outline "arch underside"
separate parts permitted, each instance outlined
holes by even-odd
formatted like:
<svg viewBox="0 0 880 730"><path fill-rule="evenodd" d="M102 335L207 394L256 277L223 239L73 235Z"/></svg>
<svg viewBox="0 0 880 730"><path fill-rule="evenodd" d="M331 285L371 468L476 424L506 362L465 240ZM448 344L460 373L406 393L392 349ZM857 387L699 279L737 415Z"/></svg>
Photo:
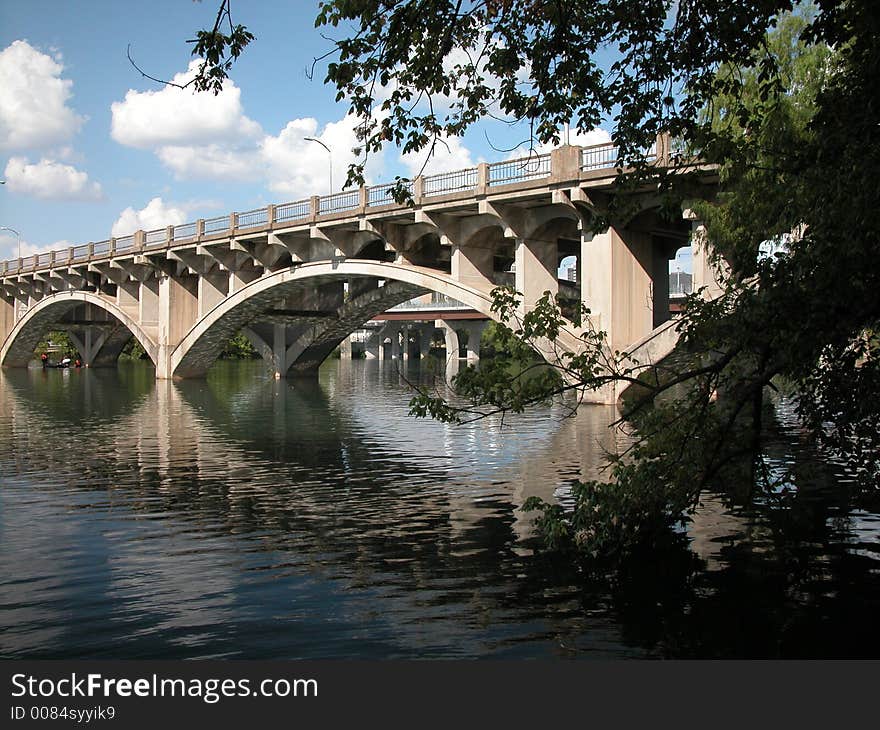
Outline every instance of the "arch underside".
<svg viewBox="0 0 880 730"><path fill-rule="evenodd" d="M456 300L497 321L499 316L492 309L491 284L487 284L484 289L454 281L448 275L433 269L372 261L350 259L342 262L306 264L263 277L229 296L195 325L172 354L169 371L174 377L201 377L219 357L226 342L239 330L244 330L264 358L278 355L264 337L254 337L254 331L259 323L282 322L296 331L284 343L286 355L283 374L311 374L347 336L381 313L421 294L434 291ZM321 302L321 286L338 285L340 294L343 282L349 282L353 289L361 292L347 302L332 306ZM310 301L315 308L309 311L301 308ZM571 341L575 337L573 333L563 333ZM379 279L386 282L384 286L378 287Z"/></svg>
<svg viewBox="0 0 880 730"><path fill-rule="evenodd" d="M0 350L0 365L15 367L26 367L39 343L48 331L61 330L70 332L80 340L83 332L89 329L94 331L94 352L89 364L95 366L113 365L126 344L134 335L155 365L158 347L150 336L123 310L99 295L88 292L62 292L44 297L17 323Z"/></svg>

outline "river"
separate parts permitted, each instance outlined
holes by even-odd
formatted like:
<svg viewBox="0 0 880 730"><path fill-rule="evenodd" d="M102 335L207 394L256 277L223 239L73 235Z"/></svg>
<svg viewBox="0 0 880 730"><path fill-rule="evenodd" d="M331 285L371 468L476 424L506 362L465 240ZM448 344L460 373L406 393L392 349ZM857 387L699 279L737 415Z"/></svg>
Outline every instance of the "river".
<svg viewBox="0 0 880 730"><path fill-rule="evenodd" d="M880 655L876 618L880 604L880 513L852 506L846 469L821 458L782 402L766 461L772 470L792 469L796 500L738 508L708 494L689 527L690 549L685 560L661 560L614 583L586 578L563 561L536 550L529 516L518 509L529 495L564 499L573 480L599 476L606 452L622 446L609 425L617 415L612 407L581 406L573 417L562 401L520 415L456 426L408 417L409 383L434 377L416 361L401 373L394 362L330 360L316 382L273 381L257 362L219 362L203 381L156 382L149 366L122 363L117 370L0 371L0 658L417 658L859 657Z"/></svg>

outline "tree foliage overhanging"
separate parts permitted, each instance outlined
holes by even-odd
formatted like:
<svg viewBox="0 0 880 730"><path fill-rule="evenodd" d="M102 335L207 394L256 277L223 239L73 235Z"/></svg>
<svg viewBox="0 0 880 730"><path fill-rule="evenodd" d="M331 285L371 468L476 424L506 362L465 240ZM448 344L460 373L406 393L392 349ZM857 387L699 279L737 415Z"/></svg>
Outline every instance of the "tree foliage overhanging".
<svg viewBox="0 0 880 730"><path fill-rule="evenodd" d="M339 34L325 76L361 121L360 136L364 156L391 142L407 152L428 151L487 117L528 122L531 142L558 141L560 128L570 122L584 132L612 119L614 141L641 183L654 182L674 209L694 192L686 177L645 164L642 153L661 131L670 133L683 150L719 167L720 189L712 199L688 203L705 223L717 260L725 262L722 294L712 301L693 295L680 324L683 344L666 368L647 373L607 351L601 333L589 333L587 354L564 360L570 376L589 386L641 376L640 396L628 403L628 417L639 435L630 452L614 466L613 485L594 482L578 486L574 512L539 503L541 525L554 543L594 555L617 556L664 539L709 486L740 484L746 493L760 485L761 441L764 395L782 379L794 391L805 427L854 470L865 493L878 490L880 436L880 254L877 175L880 168L880 19L874 0L818 0L816 4L776 0L610 0L553 2L536 0L331 0L321 3L316 24ZM465 371L458 384L480 409L520 409L546 395L531 378L524 387L503 378L504 368ZM549 300L508 336L542 336L561 323ZM462 412L424 394L413 402L415 412L455 420ZM516 295L499 291L499 310L511 311ZM775 244L777 255L759 255L767 243ZM349 180L360 181L363 167L355 165Z"/></svg>

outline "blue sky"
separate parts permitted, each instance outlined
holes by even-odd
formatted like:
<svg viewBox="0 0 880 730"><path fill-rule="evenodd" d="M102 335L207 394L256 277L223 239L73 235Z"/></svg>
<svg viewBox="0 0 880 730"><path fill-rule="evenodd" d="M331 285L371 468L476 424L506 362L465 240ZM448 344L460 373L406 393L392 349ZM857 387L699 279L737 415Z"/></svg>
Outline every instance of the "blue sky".
<svg viewBox="0 0 880 730"><path fill-rule="evenodd" d="M333 150L333 181L338 189L344 179L354 140L346 104L334 102L335 90L322 84L325 67L319 64L313 81L306 76L313 59L330 48L314 27L315 3L286 0L233 3L233 21L247 25L257 38L233 68L233 80L219 97L167 88L141 77L125 58L128 44L138 65L153 76L169 79L188 71L191 47L186 43L196 29L212 26L217 7L215 0L152 0L148 2L33 0L0 0L0 176L7 181L0 189L0 224L21 232L23 253L100 240L116 235L299 199L328 192L328 152L303 137L318 136ZM450 150L431 162L429 171L455 169L505 157L490 146L506 148L526 137L526 131L491 122L470 132L463 140L450 140ZM397 174L412 175L421 167L423 159L403 159L395 149L388 149L366 169L372 181L391 180ZM0 230L0 260L16 256L17 239ZM608 138L603 131L572 143L594 143Z"/></svg>

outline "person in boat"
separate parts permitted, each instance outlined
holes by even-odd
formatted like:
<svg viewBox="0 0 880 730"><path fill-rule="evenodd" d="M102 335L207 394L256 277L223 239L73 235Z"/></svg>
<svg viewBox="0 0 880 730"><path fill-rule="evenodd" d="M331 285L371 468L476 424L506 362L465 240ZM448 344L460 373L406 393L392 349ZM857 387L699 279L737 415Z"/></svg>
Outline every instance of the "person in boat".
<svg viewBox="0 0 880 730"><path fill-rule="evenodd" d="M43 368L46 368L48 365L48 355L46 352L42 352L40 356L41 363Z"/></svg>
<svg viewBox="0 0 880 730"><path fill-rule="evenodd" d="M78 369L81 368L82 364L80 359L78 358L76 358L74 362L74 367Z"/></svg>

